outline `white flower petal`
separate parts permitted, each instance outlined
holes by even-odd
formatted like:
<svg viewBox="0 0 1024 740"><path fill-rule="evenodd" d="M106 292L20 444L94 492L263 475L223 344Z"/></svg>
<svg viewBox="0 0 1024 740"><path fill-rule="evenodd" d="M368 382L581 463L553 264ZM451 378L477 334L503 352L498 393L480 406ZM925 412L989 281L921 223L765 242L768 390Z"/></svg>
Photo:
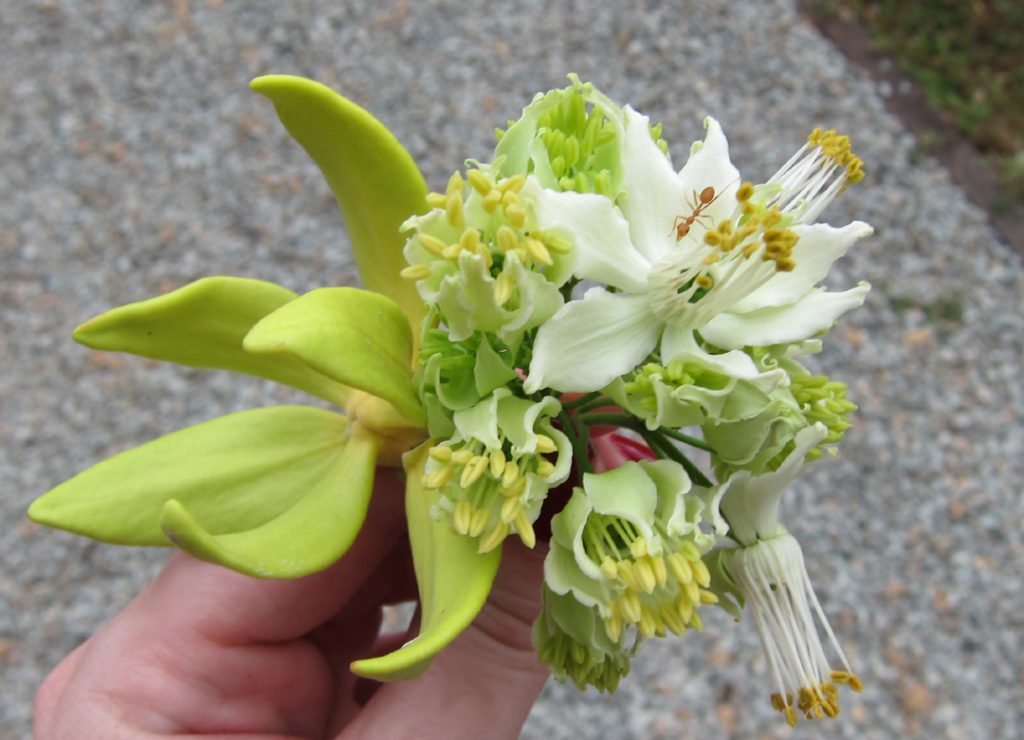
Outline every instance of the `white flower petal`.
<svg viewBox="0 0 1024 740"><path fill-rule="evenodd" d="M697 204L696 198L706 187L713 187L715 195L713 202L703 210L701 216L692 224L688 239L701 240L708 227L723 219L732 217L736 211L737 205L734 195L740 184L740 174L729 158L728 143L717 120L709 116L704 121L706 132L704 141L693 144L689 159L680 171L678 177L683 195L682 209L678 214L689 215Z"/></svg>
<svg viewBox="0 0 1024 740"><path fill-rule="evenodd" d="M673 221L676 216L688 212L687 193L669 160L652 139L649 130L649 119L626 105L624 109L626 124L622 145L623 175L621 185L624 195L621 208L628 221L635 247L653 264L670 252L676 245Z"/></svg>
<svg viewBox="0 0 1024 740"><path fill-rule="evenodd" d="M750 381L760 390L769 393L787 378L785 371L781 369L764 372L760 371L751 357L741 350L735 350L719 354L708 353L697 343L693 330L670 325L666 327L662 338L661 353L663 364L675 361L698 361L718 372L733 378Z"/></svg>
<svg viewBox="0 0 1024 740"><path fill-rule="evenodd" d="M601 288L591 288L582 300L569 302L539 329L533 348L533 356L524 390L531 393L546 387L561 391L587 392L600 389L617 377L631 370L647 356L657 343L661 325L650 313L646 297L609 293Z"/></svg>
<svg viewBox="0 0 1024 740"><path fill-rule="evenodd" d="M738 302L731 310L737 313L745 313L763 308L783 306L794 302L807 293L826 276L832 264L846 253L856 241L871 234L873 230L867 223L857 221L839 229L826 224L798 225L791 228L800 238L793 250L792 257L796 267L790 272L778 272L765 284Z"/></svg>
<svg viewBox="0 0 1024 740"><path fill-rule="evenodd" d="M744 314L732 313L721 313L699 330L706 341L724 349L739 349L745 346L765 346L799 341L831 328L832 324L845 312L862 304L870 287L867 283L863 282L856 287L843 292L828 292L818 289L812 290L795 303L787 306L762 309Z"/></svg>
<svg viewBox="0 0 1024 740"><path fill-rule="evenodd" d="M628 224L611 200L603 196L570 192L559 192L542 188L532 180L527 183L526 197L533 199L538 227L543 231L551 231L572 242L573 274L580 278L610 285L631 293L639 293L644 290L650 265L631 243Z"/></svg>
<svg viewBox="0 0 1024 740"><path fill-rule="evenodd" d="M755 476L746 471L737 472L721 485L725 490L721 495L720 509L729 523L732 535L743 545L748 545L758 538L767 539L776 536L779 525L777 516L779 503L782 496L800 471L809 450L826 438L828 432L823 424L818 423L798 431L794 439L795 448L776 471Z"/></svg>

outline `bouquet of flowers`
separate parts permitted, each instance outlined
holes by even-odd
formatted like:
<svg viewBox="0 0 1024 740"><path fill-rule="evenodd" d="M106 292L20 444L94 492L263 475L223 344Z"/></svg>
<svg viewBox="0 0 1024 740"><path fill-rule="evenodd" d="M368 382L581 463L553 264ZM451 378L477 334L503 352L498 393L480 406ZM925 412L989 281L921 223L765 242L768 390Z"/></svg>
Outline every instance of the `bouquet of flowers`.
<svg viewBox="0 0 1024 740"><path fill-rule="evenodd" d="M660 126L570 75L570 86L539 95L499 135L493 156L452 175L443 192L428 192L416 165L392 135L369 114L320 84L288 76L259 77L252 86L272 100L284 125L322 168L344 214L365 288L327 287L299 296L272 283L240 278L208 277L160 297L111 310L79 326L74 338L90 347L270 378L341 406L342 415L319 407L277 406L236 413L177 432L101 462L39 498L28 511L33 520L116 544L177 546L196 556L260 578L297 578L338 561L360 532L378 465L404 468L408 533L420 592L420 634L392 654L353 662L352 671L381 681L413 677L470 623L487 598L507 537L533 548L547 543L541 611L532 631L538 654L558 679L613 692L648 639L702 630L702 610L718 606L737 618L747 608L767 653L773 705L790 723L839 713L838 684L861 689L812 589L799 544L778 519L782 495L804 466L836 450L854 409L843 383L812 373L801 363L844 312L863 304L868 284L835 293L819 287L832 263L872 229L860 221L837 229L816 220L833 198L864 175L847 137L818 129L767 183L745 182L729 159L726 137L712 117L681 170L673 167Z"/></svg>

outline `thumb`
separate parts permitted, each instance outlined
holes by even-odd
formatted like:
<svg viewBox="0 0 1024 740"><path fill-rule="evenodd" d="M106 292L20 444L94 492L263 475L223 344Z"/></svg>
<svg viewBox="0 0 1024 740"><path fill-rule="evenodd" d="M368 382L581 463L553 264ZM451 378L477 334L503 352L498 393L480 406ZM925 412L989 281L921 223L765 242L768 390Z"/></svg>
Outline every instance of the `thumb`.
<svg viewBox="0 0 1024 740"><path fill-rule="evenodd" d="M416 679L382 686L359 715L342 733L341 739L393 740L405 738L443 738L447 740L517 738L528 714L548 675L548 671L538 660L531 638L532 624L540 610L544 552L526 550L519 542L510 539L505 545L501 565L487 603L470 626L435 658L428 670Z"/></svg>

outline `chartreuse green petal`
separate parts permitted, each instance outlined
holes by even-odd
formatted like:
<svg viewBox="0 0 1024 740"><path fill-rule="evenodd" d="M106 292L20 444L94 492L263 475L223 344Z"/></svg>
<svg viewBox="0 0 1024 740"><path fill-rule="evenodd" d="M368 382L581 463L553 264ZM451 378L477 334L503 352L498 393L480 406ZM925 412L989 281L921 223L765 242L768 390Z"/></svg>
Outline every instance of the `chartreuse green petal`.
<svg viewBox="0 0 1024 740"><path fill-rule="evenodd" d="M351 664L351 670L358 675L383 681L394 681L415 677L427 669L434 655L456 638L472 621L484 604L490 591L500 560L500 547L483 554L478 554L476 540L456 534L446 520L436 521L429 511L438 501L438 492L424 488L422 480L430 446L429 441L407 454L404 459L407 476L406 511L411 546L422 611L420 632L418 636L396 651L384 656L357 661Z"/></svg>
<svg viewBox="0 0 1024 740"><path fill-rule="evenodd" d="M424 314L424 307L412 283L399 278L399 271L406 266L402 252L405 240L400 233L400 225L410 216L425 211L427 187L414 161L393 135L369 113L324 85L304 78L284 75L268 75L253 80L250 87L271 100L284 126L321 169L340 206L364 286L392 298L416 327Z"/></svg>
<svg viewBox="0 0 1024 740"><path fill-rule="evenodd" d="M169 540L198 558L223 565L249 575L265 578L296 578L322 570L336 561L346 552L358 533L364 521L372 492L379 436L354 423L342 449L304 495L278 516L255 528L226 534L212 534L197 521L181 501L174 499L166 502L159 524Z"/></svg>
<svg viewBox="0 0 1024 740"><path fill-rule="evenodd" d="M355 288L338 287L315 290L285 305L256 324L245 339L243 345L246 351L255 355L284 355L299 361L318 373L388 401L414 425L423 426L425 416L412 383L412 333L408 320L397 304L388 297Z"/></svg>
<svg viewBox="0 0 1024 740"><path fill-rule="evenodd" d="M286 512L334 468L343 448L349 423L345 416L317 408L300 406L278 406L235 413L173 433L100 462L37 499L28 510L29 517L36 522L116 544L169 546L158 522L166 502L176 498L209 532L226 533L256 528Z"/></svg>
<svg viewBox="0 0 1024 740"><path fill-rule="evenodd" d="M199 280L162 296L112 309L89 320L75 330L74 339L92 349L126 352L150 358L196 367L223 369L255 375L298 388L343 407L348 395L347 389L295 359L277 356L255 356L243 351L242 340L253 326L266 316L297 297L291 291L269 282L235 277L212 277Z"/></svg>

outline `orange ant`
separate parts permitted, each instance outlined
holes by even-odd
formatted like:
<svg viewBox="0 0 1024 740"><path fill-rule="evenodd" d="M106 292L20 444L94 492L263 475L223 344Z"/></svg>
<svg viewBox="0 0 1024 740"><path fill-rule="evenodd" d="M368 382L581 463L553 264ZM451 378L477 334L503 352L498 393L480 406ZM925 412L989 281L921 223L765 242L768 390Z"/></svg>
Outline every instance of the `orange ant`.
<svg viewBox="0 0 1024 740"><path fill-rule="evenodd" d="M680 215L676 217L672 227L676 237L676 241L682 240L689 232L692 225L697 219L701 217L703 211L714 202L722 193L716 194L715 187L707 186L699 194L693 190L693 208L692 213L688 216Z"/></svg>

